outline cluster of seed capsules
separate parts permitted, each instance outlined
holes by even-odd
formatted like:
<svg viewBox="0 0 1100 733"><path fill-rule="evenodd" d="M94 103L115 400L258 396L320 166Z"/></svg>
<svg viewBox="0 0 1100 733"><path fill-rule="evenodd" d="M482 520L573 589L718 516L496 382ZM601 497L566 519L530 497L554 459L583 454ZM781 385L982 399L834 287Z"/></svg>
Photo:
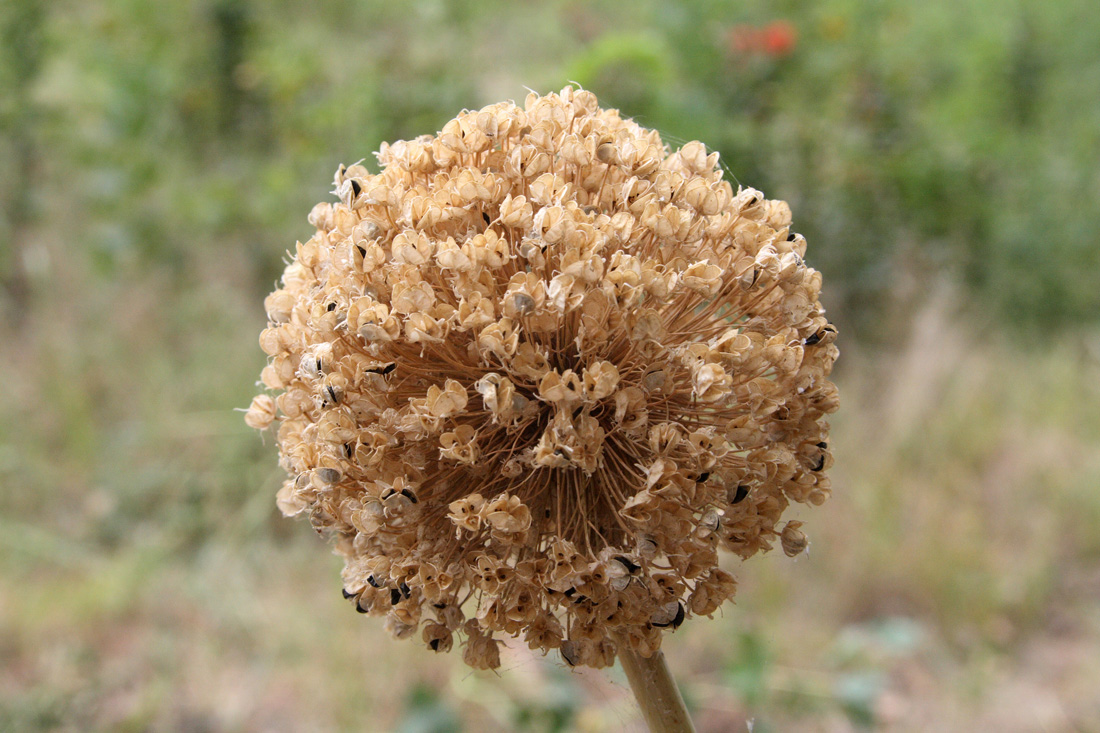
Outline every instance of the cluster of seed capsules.
<svg viewBox="0 0 1100 733"><path fill-rule="evenodd" d="M297 247L277 289L264 301L270 322L259 341L270 359L261 376L268 392L255 398L245 418L256 429L276 424L281 465L288 475L277 502L287 515L305 514L345 559L344 595L360 612L381 616L397 638L416 637L438 652L461 642L468 665L496 668L502 637L520 638L534 650L557 650L570 665L609 666L622 645L649 656L686 617L711 615L735 593L735 577L719 567L719 547L745 559L779 542L789 556L806 548L800 522L780 520L791 502L818 505L829 496L828 414L838 407L836 388L827 378L837 354L832 328L819 302L820 274L804 264L805 240L791 230L790 208L751 189L732 188L713 154L694 141L671 153L656 133L599 106L593 93L569 89L461 113L438 134L382 146L378 175L357 164L336 172L335 203L319 203L308 216L316 234Z"/></svg>

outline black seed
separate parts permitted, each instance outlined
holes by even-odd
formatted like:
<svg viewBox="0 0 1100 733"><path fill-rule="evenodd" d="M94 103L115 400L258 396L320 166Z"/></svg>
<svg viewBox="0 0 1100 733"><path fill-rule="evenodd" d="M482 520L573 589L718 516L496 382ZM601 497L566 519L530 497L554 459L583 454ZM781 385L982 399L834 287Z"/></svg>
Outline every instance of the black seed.
<svg viewBox="0 0 1100 733"><path fill-rule="evenodd" d="M402 582L399 587L401 595L405 598L409 598L411 594L409 586L404 582Z"/></svg>
<svg viewBox="0 0 1100 733"><path fill-rule="evenodd" d="M573 600L573 604L579 604L587 600L586 596L582 594L578 594Z"/></svg>
<svg viewBox="0 0 1100 733"><path fill-rule="evenodd" d="M357 245L357 248L361 255L365 257L366 251L364 247L360 246Z"/></svg>
<svg viewBox="0 0 1100 733"><path fill-rule="evenodd" d="M745 499L749 491L748 487L740 484L737 488L735 496L731 504L737 504Z"/></svg>
<svg viewBox="0 0 1100 733"><path fill-rule="evenodd" d="M710 473L708 472L702 472L697 479L698 482L706 482L709 477Z"/></svg>
<svg viewBox="0 0 1100 733"><path fill-rule="evenodd" d="M351 459L353 455L353 448L350 443L346 443L343 447L344 448L344 452L347 458Z"/></svg>
<svg viewBox="0 0 1100 733"><path fill-rule="evenodd" d="M545 511L544 515L548 520L551 516L551 511L548 507Z"/></svg>
<svg viewBox="0 0 1100 733"><path fill-rule="evenodd" d="M620 563L632 574L639 570L640 566L634 563L626 557L620 555L613 558Z"/></svg>
<svg viewBox="0 0 1100 733"><path fill-rule="evenodd" d="M359 195L361 191L361 187L357 181L353 179L351 181L351 185L355 198Z"/></svg>
<svg viewBox="0 0 1100 733"><path fill-rule="evenodd" d="M787 241L794 241L796 238L796 234L792 233L790 233L787 238Z"/></svg>
<svg viewBox="0 0 1100 733"><path fill-rule="evenodd" d="M346 589L342 589L343 598L346 600L351 598L356 595L347 591Z"/></svg>
<svg viewBox="0 0 1100 733"><path fill-rule="evenodd" d="M491 224L491 219L487 213L483 212L482 211L482 216L487 226Z"/></svg>
<svg viewBox="0 0 1100 733"><path fill-rule="evenodd" d="M807 346L812 346L820 342L822 337L822 333L816 333L805 339L804 344Z"/></svg>
<svg viewBox="0 0 1100 733"><path fill-rule="evenodd" d="M682 604L678 604L678 610L676 615L671 624L674 629L679 627L683 622L685 618L685 610Z"/></svg>
<svg viewBox="0 0 1100 733"><path fill-rule="evenodd" d="M367 581L372 587L377 589L383 587L378 582L373 575L368 575Z"/></svg>
<svg viewBox="0 0 1100 733"><path fill-rule="evenodd" d="M563 592L566 597L573 597L573 596L576 592L575 588L569 588Z"/></svg>
<svg viewBox="0 0 1100 733"><path fill-rule="evenodd" d="M438 651L439 647L440 641L439 639L432 639L429 643L429 647L434 651Z"/></svg>
<svg viewBox="0 0 1100 733"><path fill-rule="evenodd" d="M816 446L823 450L827 449L829 445L825 442L820 442L816 444Z"/></svg>
<svg viewBox="0 0 1100 733"><path fill-rule="evenodd" d="M396 368L396 363L391 363L382 369L381 373L384 375L387 375L393 372Z"/></svg>
<svg viewBox="0 0 1100 733"><path fill-rule="evenodd" d="M418 503L416 496L408 489L403 489L401 492L402 495L409 499L411 503Z"/></svg>
<svg viewBox="0 0 1100 733"><path fill-rule="evenodd" d="M821 455L817 463L812 470L816 472L822 470L824 466L826 460L825 455Z"/></svg>
<svg viewBox="0 0 1100 733"><path fill-rule="evenodd" d="M327 305L326 311L330 312L334 311L338 305L334 302L332 302Z"/></svg>
<svg viewBox="0 0 1100 733"><path fill-rule="evenodd" d="M668 624L670 623L663 623L651 622L651 625L658 628L664 628L670 625Z"/></svg>
<svg viewBox="0 0 1100 733"><path fill-rule="evenodd" d="M395 605L400 602L401 598L401 592L396 589L391 589L391 605Z"/></svg>
<svg viewBox="0 0 1100 733"><path fill-rule="evenodd" d="M750 207L754 205L758 202L758 197L754 196L746 203L746 208Z"/></svg>
<svg viewBox="0 0 1100 733"><path fill-rule="evenodd" d="M381 497L383 501L393 496L398 492L391 488L386 490Z"/></svg>
<svg viewBox="0 0 1100 733"><path fill-rule="evenodd" d="M362 614L366 614L368 613L368 609L364 609L362 606L357 603L355 608L358 613Z"/></svg>
<svg viewBox="0 0 1100 733"><path fill-rule="evenodd" d="M442 609L446 608L446 603L435 603L434 602L433 607L437 609Z"/></svg>

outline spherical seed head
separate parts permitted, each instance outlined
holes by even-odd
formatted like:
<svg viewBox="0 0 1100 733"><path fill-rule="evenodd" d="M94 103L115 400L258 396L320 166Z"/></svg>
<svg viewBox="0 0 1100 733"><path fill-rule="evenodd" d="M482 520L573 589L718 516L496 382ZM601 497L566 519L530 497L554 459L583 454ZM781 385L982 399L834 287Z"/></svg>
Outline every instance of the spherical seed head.
<svg viewBox="0 0 1100 733"><path fill-rule="evenodd" d="M561 94L529 95L523 108L507 102L457 116L437 135L381 146L379 175L357 165L337 171L335 204L319 203L308 217L317 233L298 246L278 288L265 302L270 322L259 341L271 358L261 380L276 396L279 454L288 479L277 497L284 514L307 514L316 530L332 535L345 562L344 592L361 612L384 616L393 635L420 639L435 651L448 651L459 634L472 667L496 667L500 635L520 636L533 650L559 649L569 664L610 665L618 643L650 655L686 617L711 614L735 593L735 579L717 567L720 546L745 559L780 542L788 555L806 545L798 522L776 527L790 502L821 504L829 495L826 415L837 409L837 391L827 378L837 354L835 333L819 303L820 275L804 263L806 240L792 232L788 205L724 181L717 155L694 141L670 154L657 133L600 107L592 93L565 88ZM264 428L276 413L262 396L249 413L249 424Z"/></svg>

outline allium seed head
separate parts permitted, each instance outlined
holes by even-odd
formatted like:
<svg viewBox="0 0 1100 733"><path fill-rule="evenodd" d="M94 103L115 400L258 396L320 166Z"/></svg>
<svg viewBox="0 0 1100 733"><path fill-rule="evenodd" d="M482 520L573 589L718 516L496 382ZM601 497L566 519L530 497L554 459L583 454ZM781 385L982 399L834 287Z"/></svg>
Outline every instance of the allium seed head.
<svg viewBox="0 0 1100 733"><path fill-rule="evenodd" d="M265 300L270 323L259 339L270 359L261 380L277 396L258 396L245 419L257 429L276 422L281 464L288 475L277 502L287 515L305 514L345 558L344 593L360 612L384 616L390 633L447 652L458 635L470 666L497 667L501 635L519 637L534 650L558 650L569 663L602 667L614 661L616 643L650 655L685 618L711 614L735 594L735 578L717 567L719 547L746 559L779 541L787 555L798 554L808 542L797 521L778 526L790 502L821 504L829 494L826 415L837 408L836 388L827 378L838 351L819 299L821 275L804 263L806 240L792 232L789 206L724 180L717 156L694 141L670 153L657 133L598 106L594 94L570 89L460 114L438 134L381 146L378 175L357 164L336 172L336 203L319 203L308 216L317 233L298 246L277 290Z"/></svg>

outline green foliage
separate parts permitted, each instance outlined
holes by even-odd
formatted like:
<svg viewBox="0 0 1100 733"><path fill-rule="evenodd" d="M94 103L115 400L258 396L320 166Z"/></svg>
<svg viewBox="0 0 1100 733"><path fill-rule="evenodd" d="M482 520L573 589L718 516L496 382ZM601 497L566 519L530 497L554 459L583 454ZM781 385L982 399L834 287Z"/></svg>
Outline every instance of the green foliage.
<svg viewBox="0 0 1100 733"><path fill-rule="evenodd" d="M541 683L537 690L531 690L523 697L517 697L513 702L512 719L510 729L534 733L563 733L574 728L576 716L580 707L580 691L576 685L563 670L552 670Z"/></svg>
<svg viewBox="0 0 1100 733"><path fill-rule="evenodd" d="M674 77L669 65L675 62L675 57L664 38L652 32L629 34L610 32L600 37L574 59L567 73L570 80L578 81L584 88L613 90L615 105L625 110L651 110L659 107L662 95Z"/></svg>
<svg viewBox="0 0 1100 733"><path fill-rule="evenodd" d="M1094 284L1100 276L1100 178L1089 162L1100 148L1100 106L1092 92L1100 82L1095 21L1085 2L913 4L846 0L812 3L633 2L629 15L602 3L562 5L417 3L405 9L381 2L335 4L323 12L289 0L264 6L248 0L147 4L130 1L82 6L71 14L32 0L20 0L4 12L5 86L34 105L7 103L3 117L21 154L50 159L31 188L59 196L84 217L84 252L103 276L134 265L183 269L229 240L251 250L257 293L278 271L278 252L306 233L302 213L325 195L335 165L369 157L382 140L433 132L457 109L522 94L523 82L547 89L574 79L597 92L602 101L664 132L671 143L695 137L720 150L732 177L793 203L797 224L811 240L810 261L825 271L836 311L871 335L879 324L864 314L898 294L900 281L946 271L966 281L979 302L1018 324L1047 326L1094 318L1100 299ZM780 22L794 34L785 47L745 41Z"/></svg>
<svg viewBox="0 0 1100 733"><path fill-rule="evenodd" d="M771 661L767 641L756 631L746 631L737 635L726 677L727 683L739 693L748 708L759 709L767 694L769 667Z"/></svg>
<svg viewBox="0 0 1100 733"><path fill-rule="evenodd" d="M396 733L458 733L462 730L461 721L438 694L430 688L422 684L417 686L408 694L406 706L408 711Z"/></svg>

